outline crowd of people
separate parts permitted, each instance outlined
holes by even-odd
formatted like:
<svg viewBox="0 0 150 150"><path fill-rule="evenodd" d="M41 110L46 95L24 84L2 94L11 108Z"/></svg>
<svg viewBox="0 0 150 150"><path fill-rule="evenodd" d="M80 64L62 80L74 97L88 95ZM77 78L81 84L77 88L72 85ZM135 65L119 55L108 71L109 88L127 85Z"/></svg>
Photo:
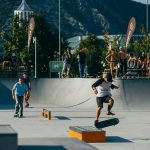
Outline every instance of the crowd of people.
<svg viewBox="0 0 150 150"><path fill-rule="evenodd" d="M123 47L121 47L119 52L118 53L113 49L110 50L108 56L107 54L106 58L105 58L109 65L111 74L113 78L127 75L127 73L135 72L136 71L138 75L149 76L150 74L150 56L149 54L145 54L144 50L141 54L139 52L138 56L131 52L132 53L127 53L127 50Z"/></svg>
<svg viewBox="0 0 150 150"><path fill-rule="evenodd" d="M87 62L86 49L84 48L82 48L78 50L77 53L77 58L76 58L78 63L79 77L83 78L87 77L88 72L87 71ZM62 58L63 62L63 67L61 75L63 77L70 77L70 71L72 59L71 49L69 48L68 47L64 54Z"/></svg>
<svg viewBox="0 0 150 150"><path fill-rule="evenodd" d="M129 71L132 72L136 73L143 76L150 76L150 56L149 52L147 55L143 50L141 53L139 51L138 55L134 53L130 52L129 54L126 49L127 48L121 47L118 53L115 49L111 49L108 53L105 59L109 67L102 70L104 73L106 70L110 70L110 72L113 78L123 77L129 73ZM79 77L83 78L88 76L88 69L86 48L82 48L77 50L77 55L78 69ZM63 62L63 67L61 75L61 77L70 77L70 70L72 63L72 56L71 49L69 48L67 48L62 58Z"/></svg>

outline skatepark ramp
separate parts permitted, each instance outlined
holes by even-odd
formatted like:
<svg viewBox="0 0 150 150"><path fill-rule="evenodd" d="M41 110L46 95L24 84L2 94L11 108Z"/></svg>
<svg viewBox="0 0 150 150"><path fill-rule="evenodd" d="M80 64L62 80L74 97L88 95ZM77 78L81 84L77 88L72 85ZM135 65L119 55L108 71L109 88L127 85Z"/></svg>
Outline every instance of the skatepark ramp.
<svg viewBox="0 0 150 150"><path fill-rule="evenodd" d="M95 110L96 105L95 96L92 91L91 86L97 79L85 78L70 78L66 79L44 78L39 78L35 79L31 79L32 90L31 92L30 103L31 103L36 106L44 106L42 105L49 107L69 107L93 109ZM150 93L149 91L150 87L150 80L148 79L129 79L127 80L114 80L113 84L120 86L121 87L117 90L112 90L112 94L115 101L114 109L119 110L130 110L130 111L138 109L138 110L142 110L149 109L150 103L150 97L149 99ZM12 99L11 92L12 86L19 80L16 78L1 78L0 81L0 86L1 90L0 95L0 108L5 108L5 107L9 108L13 107L14 109L14 102Z"/></svg>

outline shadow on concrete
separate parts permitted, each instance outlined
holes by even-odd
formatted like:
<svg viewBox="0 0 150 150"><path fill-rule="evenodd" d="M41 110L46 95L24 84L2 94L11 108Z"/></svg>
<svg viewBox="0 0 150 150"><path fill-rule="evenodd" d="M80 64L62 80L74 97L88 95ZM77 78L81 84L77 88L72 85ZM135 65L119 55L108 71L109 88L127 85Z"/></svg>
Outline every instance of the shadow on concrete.
<svg viewBox="0 0 150 150"><path fill-rule="evenodd" d="M14 109L15 105L15 102L12 98L12 94L11 89L10 89L7 87L2 83L0 83L0 92L1 90L0 95L0 109Z"/></svg>
<svg viewBox="0 0 150 150"><path fill-rule="evenodd" d="M18 150L99 150L97 149L93 146L92 146L87 143L81 141L76 138L64 138L66 137L62 138L44 138L40 137L42 138L22 138L18 139Z"/></svg>
<svg viewBox="0 0 150 150"><path fill-rule="evenodd" d="M11 109L15 109L15 102L14 105L12 105L0 106L0 110L6 110Z"/></svg>
<svg viewBox="0 0 150 150"><path fill-rule="evenodd" d="M70 120L70 118L63 116L56 116L54 117L60 120Z"/></svg>
<svg viewBox="0 0 150 150"><path fill-rule="evenodd" d="M81 119L88 118L96 118L94 117L89 117L85 116L79 117L80 116L76 117L72 117L72 116L69 118L76 118L80 119L81 117ZM101 116L101 118L102 118L102 117Z"/></svg>
<svg viewBox="0 0 150 150"><path fill-rule="evenodd" d="M107 136L106 139L106 141L112 143L110 142L117 143L133 143L133 142L127 139L121 137L115 136Z"/></svg>
<svg viewBox="0 0 150 150"><path fill-rule="evenodd" d="M18 150L67 150L62 146L18 146Z"/></svg>
<svg viewBox="0 0 150 150"><path fill-rule="evenodd" d="M86 117L88 116L84 117L85 116L81 117L75 117L69 116L71 117L59 116L53 116L56 118L60 120L71 120L73 118L83 119L86 118L96 118L94 117ZM101 116L101 118L102 118L102 117Z"/></svg>

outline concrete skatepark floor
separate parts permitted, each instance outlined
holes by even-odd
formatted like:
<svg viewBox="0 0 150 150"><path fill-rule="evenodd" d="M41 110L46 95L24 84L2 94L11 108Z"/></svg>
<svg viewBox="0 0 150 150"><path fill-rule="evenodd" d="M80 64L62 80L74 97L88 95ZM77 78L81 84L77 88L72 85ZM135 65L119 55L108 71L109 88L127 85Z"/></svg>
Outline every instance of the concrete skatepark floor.
<svg viewBox="0 0 150 150"><path fill-rule="evenodd" d="M24 109L24 118L13 118L14 111L6 110L0 111L1 124L10 124L15 130L18 134L18 139L29 138L40 138L69 137L68 130L70 126L93 126L93 122L95 118L95 110L64 109L54 108L49 108L52 112L52 120L48 120L41 115L42 109L34 107L35 108L28 108ZM95 147L102 150L114 149L125 150L130 149L130 150L134 149L139 150L142 148L144 150L148 150L150 145L150 117L149 119L150 112L136 112L138 111L133 112L115 111L117 117L119 118L120 122L118 125L106 128L105 128L107 139L107 143L90 143ZM101 115L101 121L111 117L106 116L104 110Z"/></svg>
<svg viewBox="0 0 150 150"><path fill-rule="evenodd" d="M65 83L60 82L60 80L53 80L49 83L45 82L42 86L43 87L51 91L51 92L45 91L40 92L45 94L39 96L39 100L34 93L40 93L37 88L37 82L33 81L33 91L30 101L30 108L24 108L24 118L14 118L14 103L9 97L9 95L5 96L3 93L0 93L0 97L4 99L0 99L1 104L0 108L0 124L10 124L14 130L18 133L18 142L24 139L47 138L69 138L68 129L69 131L69 126L93 126L95 118L95 112L96 106L95 97L91 91L91 85L96 79L81 80L81 79L77 80L73 79L71 82L68 80L64 80ZM122 83L122 81L116 81L115 85L116 84L121 84L121 91L113 93L115 104L113 110L116 115L114 117L118 117L120 121L118 125L105 128L107 139L106 143L88 143L97 149L102 150L142 150L149 150L150 144L150 118L149 101L147 101L149 93L149 89L150 84L149 80L143 81L140 80L141 83L138 82L142 88L138 90L136 86L134 89L135 80L131 83ZM52 119L48 120L42 117L42 108L46 108L50 110L52 114ZM16 79L14 79L10 83L2 81L0 86L4 86L8 93L9 94L12 86ZM107 105L104 105L101 115L101 121L112 117L106 115ZM70 85L71 89L63 90L65 86L67 86L71 83L76 86L74 87ZM58 85L57 89L60 93L55 95L54 86ZM51 97L49 94L46 98L45 92L50 93L54 93ZM81 94L78 87L85 87L81 90ZM66 95L67 92L68 90L70 95ZM75 92L71 92L73 87ZM10 108L8 104L12 103ZM85 103L80 104L83 100ZM62 95L62 90L65 95ZM132 89L131 93L128 92ZM126 87L129 85L131 87ZM57 84L61 84L60 86ZM78 98L82 97L82 99Z"/></svg>

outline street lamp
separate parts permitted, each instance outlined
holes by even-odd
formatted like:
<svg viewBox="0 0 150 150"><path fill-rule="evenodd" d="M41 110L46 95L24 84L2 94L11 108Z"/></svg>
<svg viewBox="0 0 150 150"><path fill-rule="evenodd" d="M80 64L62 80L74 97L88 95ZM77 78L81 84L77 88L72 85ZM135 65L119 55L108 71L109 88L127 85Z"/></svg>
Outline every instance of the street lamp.
<svg viewBox="0 0 150 150"><path fill-rule="evenodd" d="M61 28L60 23L60 0L59 1L59 60L60 62L61 49L61 36L60 31L61 33L60 26Z"/></svg>
<svg viewBox="0 0 150 150"><path fill-rule="evenodd" d="M37 47L36 44L37 46L36 41L37 43L36 37L33 37L33 42L35 45L35 76L33 77L37 78Z"/></svg>
<svg viewBox="0 0 150 150"><path fill-rule="evenodd" d="M146 25L147 37L147 51L149 51L148 42L148 33L149 33L148 29L149 21L149 17L148 13L149 11L148 10L149 4L148 0L147 0L146 11Z"/></svg>
<svg viewBox="0 0 150 150"><path fill-rule="evenodd" d="M148 0L147 0L146 11L146 22L147 32L148 34L148 30L149 20L148 12L150 12L148 10L149 4Z"/></svg>

